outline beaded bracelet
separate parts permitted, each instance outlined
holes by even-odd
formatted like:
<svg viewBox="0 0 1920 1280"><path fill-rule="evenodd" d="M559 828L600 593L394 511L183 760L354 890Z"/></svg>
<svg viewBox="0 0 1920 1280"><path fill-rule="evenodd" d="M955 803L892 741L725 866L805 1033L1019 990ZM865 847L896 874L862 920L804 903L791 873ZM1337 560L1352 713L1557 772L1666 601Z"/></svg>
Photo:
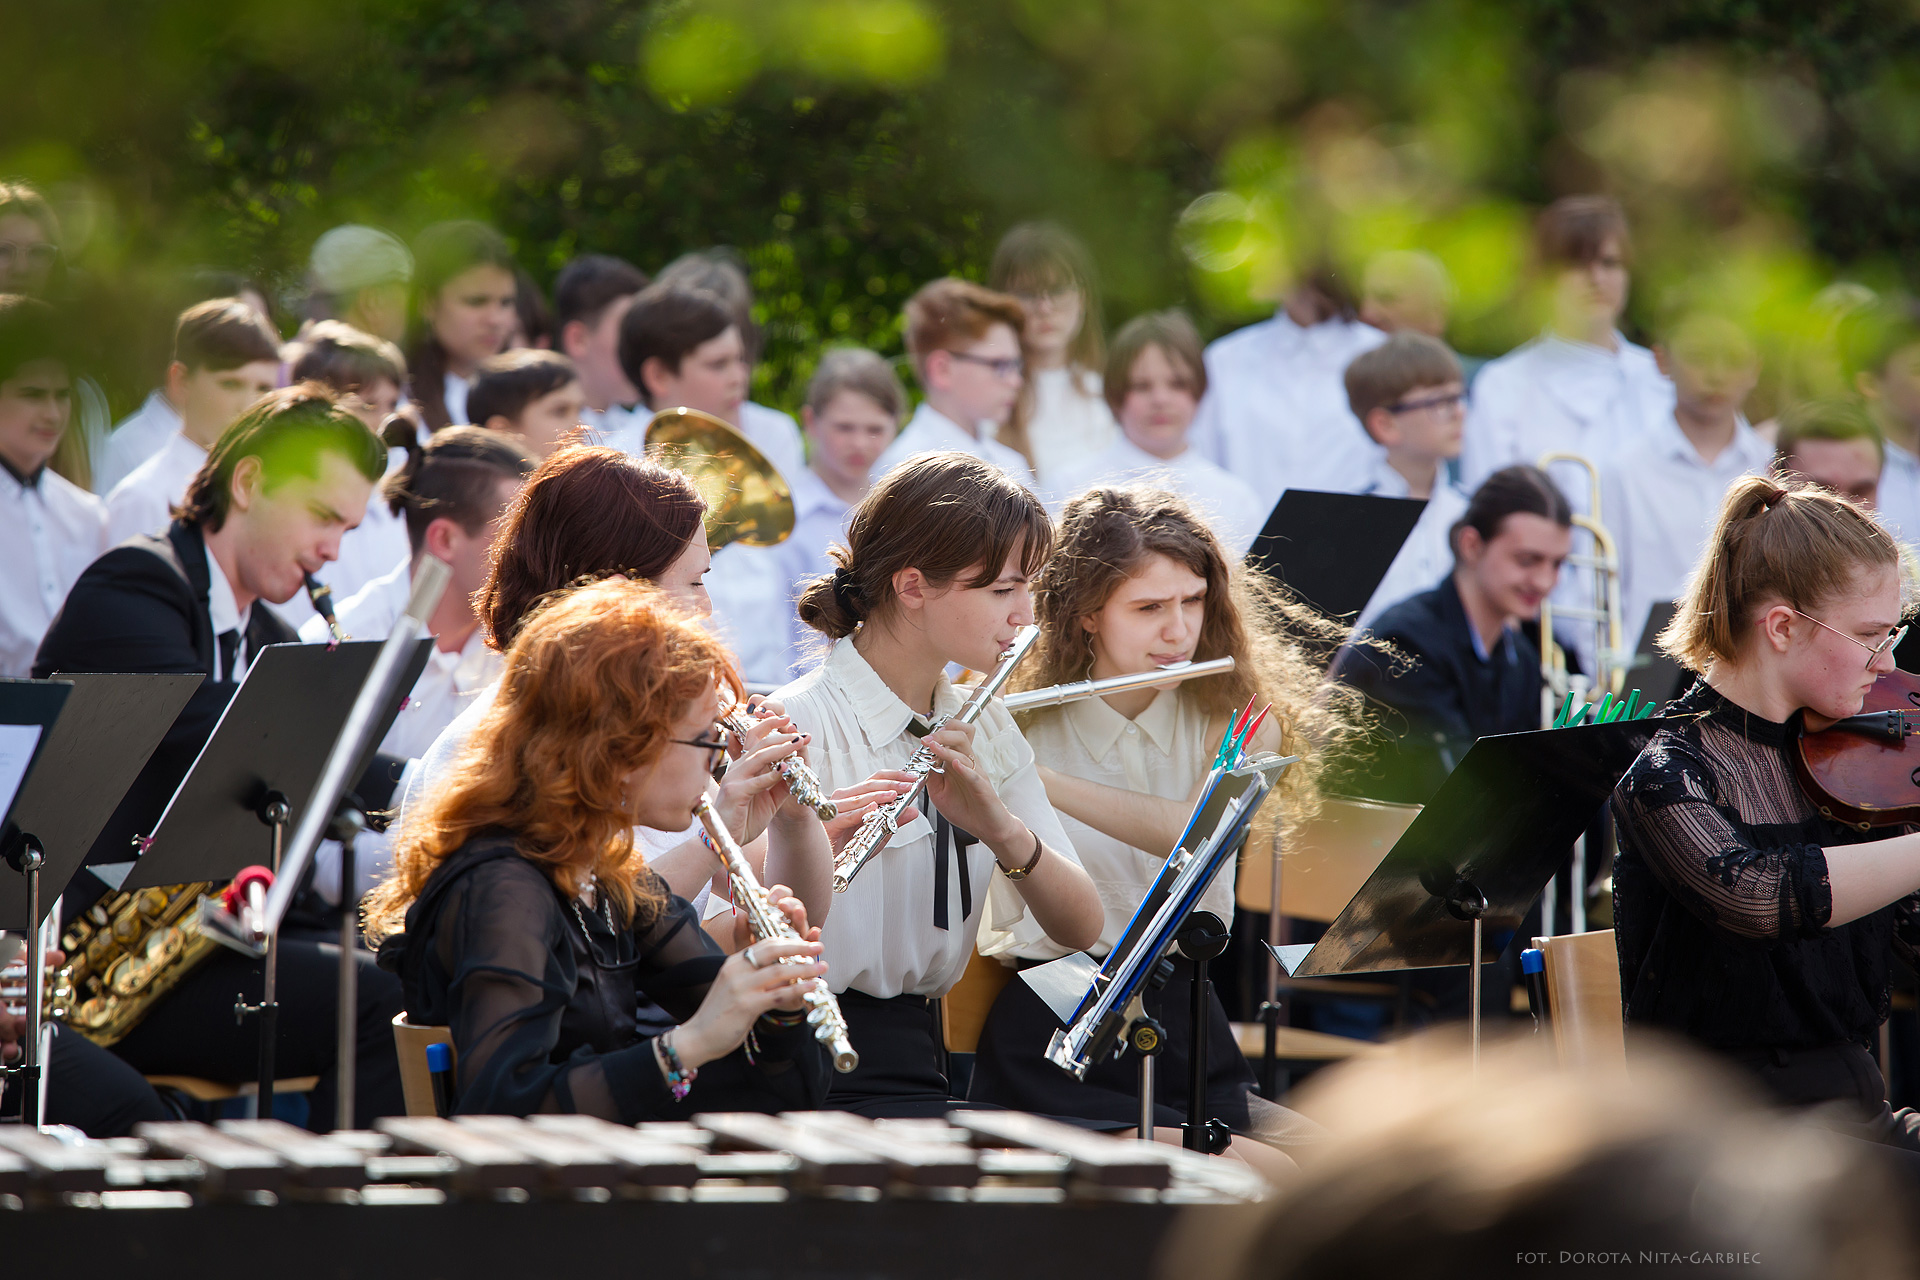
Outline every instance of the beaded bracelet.
<svg viewBox="0 0 1920 1280"><path fill-rule="evenodd" d="M698 838L708 851L725 866L725 860L719 849L703 825L699 825L697 829Z"/></svg>
<svg viewBox="0 0 1920 1280"><path fill-rule="evenodd" d="M676 1101L684 1101L698 1073L697 1068L685 1068L671 1042L672 1031L668 1031L656 1037L653 1042L656 1059Z"/></svg>

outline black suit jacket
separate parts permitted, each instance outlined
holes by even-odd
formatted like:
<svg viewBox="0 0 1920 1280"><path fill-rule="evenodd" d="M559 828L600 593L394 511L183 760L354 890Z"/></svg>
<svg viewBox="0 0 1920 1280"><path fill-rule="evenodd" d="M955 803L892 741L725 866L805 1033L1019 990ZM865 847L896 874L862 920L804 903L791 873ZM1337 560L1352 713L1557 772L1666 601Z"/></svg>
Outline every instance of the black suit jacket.
<svg viewBox="0 0 1920 1280"><path fill-rule="evenodd" d="M210 576L203 537L197 527L174 521L164 536L142 535L118 545L89 566L77 580L41 642L31 674L43 679L58 673L205 673L209 678L195 691L93 846L87 862L120 862L132 859L134 837L151 833L171 796L201 750L238 687L236 679L212 681L216 646L209 610ZM266 606L252 608L246 632L246 651L250 658L270 644L297 641L297 635Z"/></svg>

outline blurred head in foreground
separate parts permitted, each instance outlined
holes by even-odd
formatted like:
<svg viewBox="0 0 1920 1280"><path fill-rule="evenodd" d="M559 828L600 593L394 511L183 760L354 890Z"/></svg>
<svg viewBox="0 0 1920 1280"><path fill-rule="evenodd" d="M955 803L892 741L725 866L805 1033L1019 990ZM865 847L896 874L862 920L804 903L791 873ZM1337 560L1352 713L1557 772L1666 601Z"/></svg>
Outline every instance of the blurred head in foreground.
<svg viewBox="0 0 1920 1280"><path fill-rule="evenodd" d="M1342 1280L1358 1276L1413 1280L1452 1280L1580 1268L1591 1274L1874 1278L1912 1275L1910 1239L1900 1224L1905 1198L1881 1148L1757 1109L1742 1086L1699 1058L1637 1045L1631 1072L1564 1071L1530 1041L1488 1048L1477 1076L1458 1037L1440 1035L1405 1042L1390 1054L1337 1069L1303 1088L1297 1107L1334 1134L1297 1181L1234 1241L1223 1241L1218 1221L1172 1235L1161 1258L1163 1275Z"/></svg>

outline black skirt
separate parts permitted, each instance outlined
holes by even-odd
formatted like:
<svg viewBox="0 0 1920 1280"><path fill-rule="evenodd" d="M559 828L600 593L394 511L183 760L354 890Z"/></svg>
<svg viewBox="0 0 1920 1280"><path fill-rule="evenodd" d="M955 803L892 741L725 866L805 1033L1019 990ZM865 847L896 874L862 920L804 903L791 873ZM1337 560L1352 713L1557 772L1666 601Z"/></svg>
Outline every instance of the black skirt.
<svg viewBox="0 0 1920 1280"><path fill-rule="evenodd" d="M1138 1059L1132 1052L1093 1065L1082 1083L1046 1059L1045 1052L1062 1022L1025 982L1015 979L1002 990L984 1024L973 1068L968 1100L1019 1110L1075 1118L1101 1129L1133 1129L1139 1120ZM1167 1041L1155 1064L1156 1125L1175 1128L1186 1121L1189 1094L1191 1006L1194 965L1176 960L1176 972L1163 989L1145 996L1146 1011L1167 1031ZM1251 1128L1248 1097L1256 1079L1236 1043L1227 1014L1216 994L1210 994L1207 1113L1243 1133Z"/></svg>
<svg viewBox="0 0 1920 1280"><path fill-rule="evenodd" d="M834 1074L824 1106L829 1109L850 1111L873 1118L937 1118L966 1103L955 1101L950 1095L937 1002L924 996L906 995L885 999L848 989L837 996L848 1027L848 1038L859 1055L859 1064L851 1073Z"/></svg>

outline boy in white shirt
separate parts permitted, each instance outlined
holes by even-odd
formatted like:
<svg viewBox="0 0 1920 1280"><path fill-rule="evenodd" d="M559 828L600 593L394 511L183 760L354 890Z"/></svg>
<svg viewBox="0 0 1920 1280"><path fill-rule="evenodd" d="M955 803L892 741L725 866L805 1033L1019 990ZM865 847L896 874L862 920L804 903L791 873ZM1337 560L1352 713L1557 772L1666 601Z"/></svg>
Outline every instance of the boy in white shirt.
<svg viewBox="0 0 1920 1280"><path fill-rule="evenodd" d="M814 632L799 622L795 604L806 582L835 568L828 547L845 539L848 514L871 488L873 465L898 431L907 395L886 359L865 348L839 348L826 352L809 383L802 418L813 455L809 466L790 481L796 517L792 534L774 550L781 580L787 584L788 674L797 677L815 665L825 649Z"/></svg>
<svg viewBox="0 0 1920 1280"><path fill-rule="evenodd" d="M181 500L193 476L200 470L214 441L246 408L276 387L280 371L280 339L256 310L235 298L203 301L186 310L179 319L166 384L167 398L181 413L180 431L156 454L127 475L107 497L109 543L116 543L137 535L164 532L171 519L171 508Z"/></svg>
<svg viewBox="0 0 1920 1280"><path fill-rule="evenodd" d="M621 322L634 297L649 285L648 277L637 267L621 258L602 254L582 254L568 262L554 282L555 321L561 350L578 371L583 405L578 420L596 431L601 442L627 448L623 433L644 426L645 416L633 410L641 394L620 365L618 349Z"/></svg>
<svg viewBox="0 0 1920 1280"><path fill-rule="evenodd" d="M1352 493L1364 483L1377 450L1348 408L1340 376L1354 357L1385 340L1385 334L1358 319L1351 290L1335 272L1325 268L1293 289L1274 317L1222 337L1205 349L1210 388L1197 413L1192 439L1202 454L1246 483L1267 512L1287 487Z"/></svg>
<svg viewBox="0 0 1920 1280"><path fill-rule="evenodd" d="M71 423L73 378L55 334L55 313L44 303L17 295L0 295L0 545L9 549L0 558L0 677L27 677L41 639L76 578L105 548L105 507L99 499L51 471L47 465Z"/></svg>
<svg viewBox="0 0 1920 1280"><path fill-rule="evenodd" d="M906 344L926 398L874 468L882 476L910 458L925 452L958 451L985 460L1030 489L1036 484L1028 458L994 438L994 430L1008 419L1023 386L1025 313L1017 299L951 276L930 283L916 292L903 309Z"/></svg>
<svg viewBox="0 0 1920 1280"><path fill-rule="evenodd" d="M1402 332L1352 361L1344 375L1352 411L1383 451L1362 494L1424 500L1427 506L1355 623L1362 628L1390 606L1438 584L1454 567L1451 530L1466 510L1469 499L1446 475L1446 464L1460 453L1465 413L1463 376L1458 361L1442 342L1420 333Z"/></svg>
<svg viewBox="0 0 1920 1280"><path fill-rule="evenodd" d="M1727 488L1743 475L1766 472L1774 451L1748 424L1740 409L1759 379L1758 349L1741 327L1721 317L1700 314L1684 318L1654 350L1661 369L1672 381L1676 396L1673 410L1603 468L1603 522L1615 540L1619 560L1623 645L1636 647L1654 604L1680 598L1711 532Z"/></svg>
<svg viewBox="0 0 1920 1280"><path fill-rule="evenodd" d="M1120 440L1094 457L1062 472L1059 491L1050 496L1055 516L1068 500L1093 487L1141 484L1178 493L1204 520L1232 557L1242 556L1261 529L1265 515L1249 486L1204 458L1189 443L1189 428L1208 383L1199 335L1185 314L1177 309L1138 316L1119 331L1110 348L1104 386L1106 397L1123 434Z"/></svg>
<svg viewBox="0 0 1920 1280"><path fill-rule="evenodd" d="M1890 302L1849 315L1840 328L1840 342L1853 382L1884 442L1884 466L1878 481L1877 501L1881 520L1904 541L1920 540L1920 324L1916 324L1911 302Z"/></svg>
<svg viewBox="0 0 1920 1280"><path fill-rule="evenodd" d="M576 366L568 357L543 349L521 348L491 358L480 365L467 402L474 425L512 434L539 459L549 456L564 437L581 425L585 392Z"/></svg>

